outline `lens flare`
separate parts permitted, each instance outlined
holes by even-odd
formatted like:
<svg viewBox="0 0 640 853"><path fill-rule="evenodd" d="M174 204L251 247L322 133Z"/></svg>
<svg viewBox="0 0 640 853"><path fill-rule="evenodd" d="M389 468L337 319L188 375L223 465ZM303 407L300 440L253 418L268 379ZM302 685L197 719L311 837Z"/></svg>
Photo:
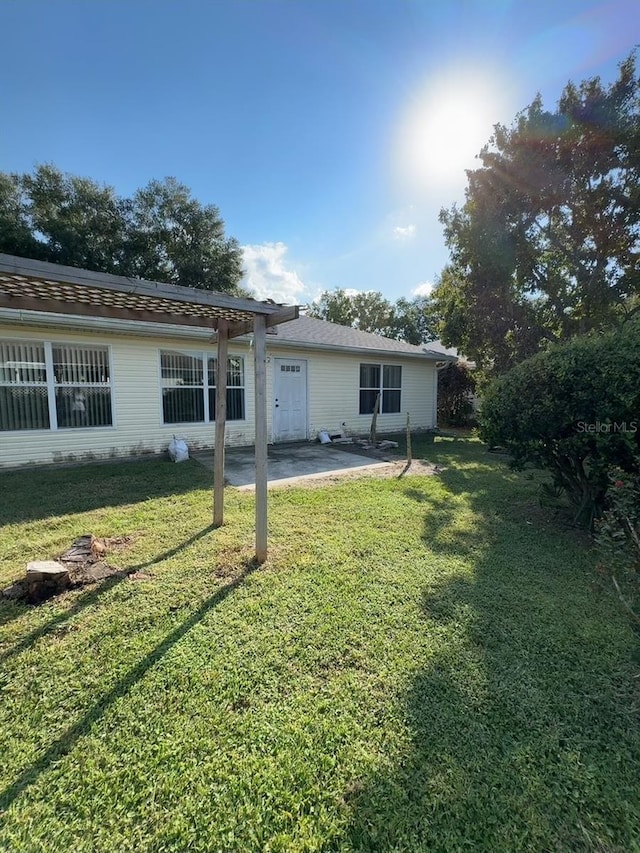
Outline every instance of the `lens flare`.
<svg viewBox="0 0 640 853"><path fill-rule="evenodd" d="M395 154L397 170L402 183L427 189L439 189L461 187L465 184L465 169L474 168L474 159L492 135L494 124L502 120L505 109L503 94L489 77L469 73L450 75L433 80L411 102L401 119Z"/></svg>

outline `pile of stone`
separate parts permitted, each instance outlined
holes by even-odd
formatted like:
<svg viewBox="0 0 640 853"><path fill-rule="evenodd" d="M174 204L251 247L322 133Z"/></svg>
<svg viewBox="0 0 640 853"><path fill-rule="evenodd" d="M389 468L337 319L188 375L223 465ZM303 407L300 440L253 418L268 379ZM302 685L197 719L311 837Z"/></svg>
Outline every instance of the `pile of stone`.
<svg viewBox="0 0 640 853"><path fill-rule="evenodd" d="M378 450L383 451L393 449L397 449L399 446L398 442L390 440L384 440L372 442L365 439L355 439L355 443L357 444L366 450Z"/></svg>

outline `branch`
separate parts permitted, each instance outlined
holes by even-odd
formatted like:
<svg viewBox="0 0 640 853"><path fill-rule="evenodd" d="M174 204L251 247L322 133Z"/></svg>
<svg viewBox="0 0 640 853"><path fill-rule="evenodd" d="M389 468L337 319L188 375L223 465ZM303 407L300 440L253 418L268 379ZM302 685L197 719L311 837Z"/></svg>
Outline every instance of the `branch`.
<svg viewBox="0 0 640 853"><path fill-rule="evenodd" d="M624 598L622 594L618 583L615 577L612 574L612 581L621 602L632 618L636 623L640 625L640 618L634 611L628 603Z"/></svg>
<svg viewBox="0 0 640 853"><path fill-rule="evenodd" d="M637 533L635 527L627 515L624 515L623 518L625 523L629 530L632 539L637 549L640 555L640 538Z"/></svg>

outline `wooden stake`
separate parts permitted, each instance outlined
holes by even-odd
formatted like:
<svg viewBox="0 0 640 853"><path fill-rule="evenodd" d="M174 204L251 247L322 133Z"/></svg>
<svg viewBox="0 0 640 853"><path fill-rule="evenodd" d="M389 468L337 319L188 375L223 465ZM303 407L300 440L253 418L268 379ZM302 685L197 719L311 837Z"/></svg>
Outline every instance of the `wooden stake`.
<svg viewBox="0 0 640 853"><path fill-rule="evenodd" d="M407 411L406 430L407 459L407 465L410 466L412 462L412 446L411 442L410 419L410 415Z"/></svg>
<svg viewBox="0 0 640 853"><path fill-rule="evenodd" d="M369 443L373 445L374 447L377 446L377 416L379 411L381 399L381 395L382 394L378 393L374 407L369 437Z"/></svg>

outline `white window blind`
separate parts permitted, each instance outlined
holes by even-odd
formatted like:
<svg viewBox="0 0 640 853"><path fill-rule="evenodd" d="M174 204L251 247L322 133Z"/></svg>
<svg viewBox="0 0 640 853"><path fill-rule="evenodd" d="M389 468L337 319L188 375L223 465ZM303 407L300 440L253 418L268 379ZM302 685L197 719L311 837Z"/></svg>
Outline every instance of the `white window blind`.
<svg viewBox="0 0 640 853"><path fill-rule="evenodd" d="M11 431L111 426L113 422L111 373L108 348L102 347L31 341L0 341L0 431Z"/></svg>

